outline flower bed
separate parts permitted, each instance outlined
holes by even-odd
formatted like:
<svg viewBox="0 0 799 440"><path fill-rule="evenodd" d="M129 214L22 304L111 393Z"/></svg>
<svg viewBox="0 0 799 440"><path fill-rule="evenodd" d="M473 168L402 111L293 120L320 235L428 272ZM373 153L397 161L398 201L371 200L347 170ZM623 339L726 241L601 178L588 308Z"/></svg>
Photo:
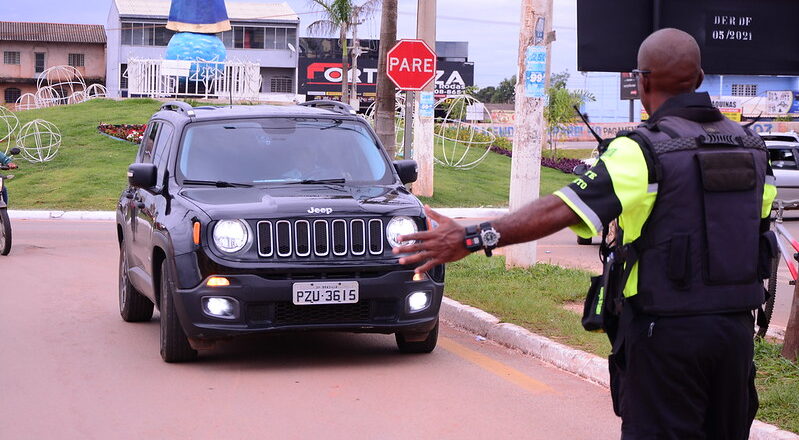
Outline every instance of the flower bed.
<svg viewBox="0 0 799 440"><path fill-rule="evenodd" d="M547 167L559 170L570 175L576 166L584 163L582 160L570 158L560 158L554 159L546 157L542 157L541 161L541 165ZM512 157L512 150L493 145L489 149L494 152L508 157Z"/></svg>
<svg viewBox="0 0 799 440"><path fill-rule="evenodd" d="M131 142L135 144L140 144L146 129L146 124L103 124L98 125L99 132L108 136L121 140Z"/></svg>

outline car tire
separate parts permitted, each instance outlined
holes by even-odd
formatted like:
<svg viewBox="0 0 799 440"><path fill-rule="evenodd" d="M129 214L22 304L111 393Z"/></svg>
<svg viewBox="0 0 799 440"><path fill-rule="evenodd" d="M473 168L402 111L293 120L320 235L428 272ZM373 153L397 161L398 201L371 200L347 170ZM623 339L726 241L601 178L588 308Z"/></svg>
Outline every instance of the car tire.
<svg viewBox="0 0 799 440"><path fill-rule="evenodd" d="M577 237L577 244L580 245L591 245L592 243L592 238L587 238Z"/></svg>
<svg viewBox="0 0 799 440"><path fill-rule="evenodd" d="M9 254L11 248L12 242L12 235L10 220L6 208L0 208L0 255L4 256Z"/></svg>
<svg viewBox="0 0 799 440"><path fill-rule="evenodd" d="M437 344L439 329L439 322L437 321L434 327L423 341L407 341L405 335L399 332L395 334L396 342L400 352L405 353L429 353L433 351Z"/></svg>
<svg viewBox="0 0 799 440"><path fill-rule="evenodd" d="M197 351L191 348L185 333L179 321L174 304L174 292L171 272L167 260L164 260L161 265L160 298L160 352L163 360L168 363L189 362L197 359Z"/></svg>
<svg viewBox="0 0 799 440"><path fill-rule="evenodd" d="M119 308L122 319L127 322L143 322L151 320L153 315L154 305L149 299L136 290L130 281L127 271L128 267L127 262L127 258L123 242L120 249L119 266Z"/></svg>

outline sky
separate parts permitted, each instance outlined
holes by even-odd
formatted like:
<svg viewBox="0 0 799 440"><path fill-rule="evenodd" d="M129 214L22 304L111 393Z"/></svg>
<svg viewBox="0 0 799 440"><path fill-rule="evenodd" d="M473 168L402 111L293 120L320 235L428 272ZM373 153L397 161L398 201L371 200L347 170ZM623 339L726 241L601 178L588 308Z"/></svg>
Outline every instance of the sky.
<svg viewBox="0 0 799 440"><path fill-rule="evenodd" d="M438 0L437 41L469 41L469 59L475 63L475 85L482 87L496 85L505 78L509 78L517 72L517 58L521 0ZM64 23L105 24L112 0L79 0L75 2L60 0L0 0L0 20L11 21L32 21ZM574 78L576 67L576 0L554 0L554 23L558 38L553 46L552 71L558 72L568 69ZM415 17L417 0L399 0L398 38L415 38ZM313 13L319 9L308 0L286 0L300 17L300 36L307 36L306 27L321 16ZM366 21L359 29L359 38L379 38L379 10L372 19ZM364 0L354 0L358 4Z"/></svg>

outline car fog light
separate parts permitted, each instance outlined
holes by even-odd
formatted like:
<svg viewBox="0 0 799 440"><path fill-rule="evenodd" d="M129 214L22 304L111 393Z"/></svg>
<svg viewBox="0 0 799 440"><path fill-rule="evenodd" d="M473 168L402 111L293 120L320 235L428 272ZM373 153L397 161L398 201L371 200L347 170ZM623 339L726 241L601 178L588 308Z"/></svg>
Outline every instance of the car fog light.
<svg viewBox="0 0 799 440"><path fill-rule="evenodd" d="M430 305L430 294L427 292L414 292L409 295L407 301L410 312L417 312L422 310L426 308Z"/></svg>
<svg viewBox="0 0 799 440"><path fill-rule="evenodd" d="M202 299L203 305L203 311L208 315L214 317L226 319L235 319L238 315L238 302L232 298L220 297L205 297Z"/></svg>

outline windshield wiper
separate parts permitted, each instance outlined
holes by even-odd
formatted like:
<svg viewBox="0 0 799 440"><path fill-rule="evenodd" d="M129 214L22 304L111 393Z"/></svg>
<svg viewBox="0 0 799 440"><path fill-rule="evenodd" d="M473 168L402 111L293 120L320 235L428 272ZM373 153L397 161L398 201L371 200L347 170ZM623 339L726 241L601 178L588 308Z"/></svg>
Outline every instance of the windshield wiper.
<svg viewBox="0 0 799 440"><path fill-rule="evenodd" d="M296 183L303 184L342 184L347 182L344 178L331 178L329 179L305 179Z"/></svg>
<svg viewBox="0 0 799 440"><path fill-rule="evenodd" d="M182 184L198 185L202 185L215 186L220 188L235 187L253 187L252 184L241 183L222 181L195 180L195 179L184 179Z"/></svg>

